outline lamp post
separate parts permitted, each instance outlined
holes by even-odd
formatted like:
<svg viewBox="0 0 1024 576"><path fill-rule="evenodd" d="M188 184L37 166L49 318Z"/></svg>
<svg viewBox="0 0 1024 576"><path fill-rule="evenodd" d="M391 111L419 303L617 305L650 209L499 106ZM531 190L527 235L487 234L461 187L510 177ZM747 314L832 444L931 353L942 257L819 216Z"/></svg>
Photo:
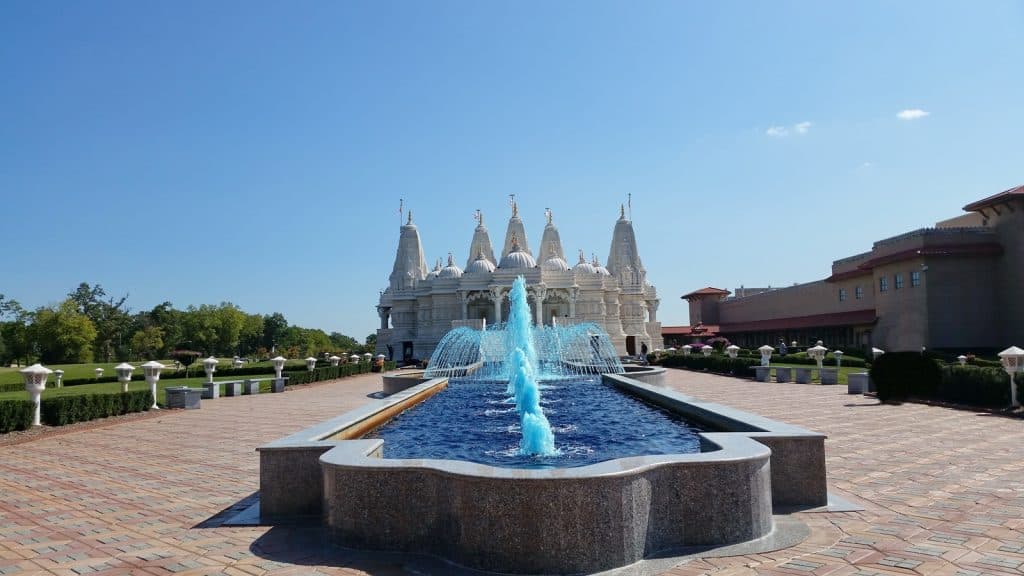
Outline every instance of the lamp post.
<svg viewBox="0 0 1024 576"><path fill-rule="evenodd" d="M353 354L349 356L349 359L351 363L359 363L360 361L360 356L357 354Z"/></svg>
<svg viewBox="0 0 1024 576"><path fill-rule="evenodd" d="M56 379L56 387L61 389L62 385L62 379L64 374L63 370L58 369L58 370L53 371Z"/></svg>
<svg viewBox="0 0 1024 576"><path fill-rule="evenodd" d="M244 363L239 357L235 357L233 361L233 367L237 369L237 368L241 368L244 364Z"/></svg>
<svg viewBox="0 0 1024 576"><path fill-rule="evenodd" d="M338 355L333 355L328 358L330 365L334 367L338 366L341 359Z"/></svg>
<svg viewBox="0 0 1024 576"><path fill-rule="evenodd" d="M701 349L703 356L708 357L710 357L714 348L709 345L704 345Z"/></svg>
<svg viewBox="0 0 1024 576"><path fill-rule="evenodd" d="M368 352L363 354L363 360L366 362L371 362L373 358L373 354Z"/></svg>
<svg viewBox="0 0 1024 576"><path fill-rule="evenodd" d="M94 369L94 373L97 380L98 379L103 376L104 369L99 367Z"/></svg>
<svg viewBox="0 0 1024 576"><path fill-rule="evenodd" d="M30 401L34 404L33 425L38 426L41 424L40 419L40 412L41 394L45 388L48 376L53 371L37 363L19 371L24 378L25 388L29 395Z"/></svg>
<svg viewBox="0 0 1024 576"><path fill-rule="evenodd" d="M130 364L123 362L115 367L115 371L117 375L118 380L121 384L121 392L125 394L128 390L128 385L135 367Z"/></svg>
<svg viewBox="0 0 1024 576"><path fill-rule="evenodd" d="M1024 370L1024 350L1015 346L1011 346L998 354L1002 364L1010 379L1011 407L1019 407L1020 405L1017 398L1016 387L1014 380L1014 373Z"/></svg>
<svg viewBox="0 0 1024 576"><path fill-rule="evenodd" d="M207 383L213 383L213 375L215 372L218 361L215 357L211 356L205 359L204 359L202 363L207 377Z"/></svg>
<svg viewBox="0 0 1024 576"><path fill-rule="evenodd" d="M881 349L874 347L871 349L873 360L877 360L879 357L885 353L885 351Z"/></svg>
<svg viewBox="0 0 1024 576"><path fill-rule="evenodd" d="M305 362L307 366L307 371L312 372L315 368L316 362L317 362L316 358L311 356L305 359Z"/></svg>
<svg viewBox="0 0 1024 576"><path fill-rule="evenodd" d="M761 366L769 366L772 353L774 352L774 348L767 344L757 348L761 355Z"/></svg>
<svg viewBox="0 0 1024 576"><path fill-rule="evenodd" d="M162 364L155 361L150 361L140 365L143 370L146 382L149 385L151 394L153 398L153 404L150 408L151 410L155 410L159 409L157 405L157 383L159 379L161 370L166 367Z"/></svg>
<svg viewBox="0 0 1024 576"><path fill-rule="evenodd" d="M961 355L957 357L957 358L959 365L964 366L966 365L967 358L965 355Z"/></svg>
<svg viewBox="0 0 1024 576"><path fill-rule="evenodd" d="M682 346L682 348L684 356L689 356L693 347L691 345L687 344L687 345Z"/></svg>
<svg viewBox="0 0 1024 576"><path fill-rule="evenodd" d="M738 351L740 350L740 347L734 344L727 347L726 348L727 355L731 358L735 359L738 355Z"/></svg>
<svg viewBox="0 0 1024 576"><path fill-rule="evenodd" d="M836 350L834 353L836 360L836 367L839 368L841 367L841 362L842 356L845 354L840 350Z"/></svg>
<svg viewBox="0 0 1024 576"><path fill-rule="evenodd" d="M828 349L821 345L821 341L819 341L817 345L807 350L808 356L816 361L819 371L822 367L822 363L825 355Z"/></svg>
<svg viewBox="0 0 1024 576"><path fill-rule="evenodd" d="M271 360L275 371L275 378L280 379L284 365L287 359L281 356L277 356Z"/></svg>

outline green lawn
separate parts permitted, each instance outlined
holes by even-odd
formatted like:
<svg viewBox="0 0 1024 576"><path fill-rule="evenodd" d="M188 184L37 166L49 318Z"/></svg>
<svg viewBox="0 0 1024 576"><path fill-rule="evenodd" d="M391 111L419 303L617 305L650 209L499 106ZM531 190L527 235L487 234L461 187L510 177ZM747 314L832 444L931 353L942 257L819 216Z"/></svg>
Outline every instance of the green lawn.
<svg viewBox="0 0 1024 576"><path fill-rule="evenodd" d="M120 393L121 387L120 382L93 384L86 384L56 388L51 380L42 395L42 399L72 395L102 393ZM165 400L163 389L170 387L188 386L194 388L201 388L206 377L196 377L196 378L160 380L157 385L157 403L163 405ZM0 393L0 400L28 399L28 394L24 391ZM272 375L260 375L214 378L216 382L235 380L272 378ZM131 381L129 385L129 390L149 390L148 385L143 381ZM269 382L261 382L261 392L269 392ZM223 396L223 385L220 392Z"/></svg>
<svg viewBox="0 0 1024 576"><path fill-rule="evenodd" d="M45 365L52 370L62 369L65 373L62 379L66 380L95 377L94 369L99 367L104 369L103 377L116 376L114 367L121 362L105 363L68 364L60 365ZM24 380L18 371L24 367L0 367L0 384L20 383ZM305 362L301 360L291 360L286 363L285 370L305 369ZM204 373L201 361L197 361L189 367L189 373L202 376ZM220 358L219 369L230 368L232 364L233 358ZM162 373L173 373L174 360L158 360L168 368ZM273 365L270 361L256 363L249 363L243 366L250 367L269 367ZM134 361L129 363L137 367L133 375L142 374L142 370L138 368L144 361ZM52 374L48 380L48 387L55 384L55 378ZM179 383L185 380L172 380ZM119 386L118 382L110 385Z"/></svg>

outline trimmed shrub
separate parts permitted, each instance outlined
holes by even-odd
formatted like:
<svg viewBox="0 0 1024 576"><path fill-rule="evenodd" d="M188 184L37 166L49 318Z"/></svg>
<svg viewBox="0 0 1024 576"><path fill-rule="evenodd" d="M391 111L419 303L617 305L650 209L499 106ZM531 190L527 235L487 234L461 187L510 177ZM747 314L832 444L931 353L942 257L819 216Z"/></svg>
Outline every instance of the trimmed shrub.
<svg viewBox="0 0 1024 576"><path fill-rule="evenodd" d="M41 406L41 420L48 425L59 426L129 413L147 411L153 403L152 396L148 390L142 391L130 391L126 393L96 394L91 394L60 396L43 400Z"/></svg>
<svg viewBox="0 0 1024 576"><path fill-rule="evenodd" d="M658 362L660 366L675 368L686 368L696 370L705 370L716 373L733 375L743 377L754 377L753 367L761 364L759 359L740 357L734 359L723 355L713 355L706 357L702 355L692 355L688 356L676 354L661 358Z"/></svg>
<svg viewBox="0 0 1024 576"><path fill-rule="evenodd" d="M954 365L945 367L942 372L942 379L939 387L936 391L937 398L953 402L983 406L1000 407L1009 405L1010 401L1009 377L1003 370L998 368Z"/></svg>
<svg viewBox="0 0 1024 576"><path fill-rule="evenodd" d="M340 378L349 376L377 371L371 362L342 364L338 366L323 366L315 368L312 372L307 370L283 372L283 376L289 377L288 385L303 384ZM384 370L394 370L396 362L384 362Z"/></svg>
<svg viewBox="0 0 1024 576"><path fill-rule="evenodd" d="M5 392L10 392L25 391L25 385L19 382L19 383L0 384L0 393Z"/></svg>
<svg viewBox="0 0 1024 576"><path fill-rule="evenodd" d="M872 365L870 374L876 388L879 400L883 402L898 401L911 396L926 398L934 398L942 382L942 368L939 362L924 356L917 352L890 352L879 357Z"/></svg>
<svg viewBox="0 0 1024 576"><path fill-rule="evenodd" d="M32 424L34 413L34 404L28 400L6 400L0 402L0 433L5 433L17 430L24 430L29 428Z"/></svg>

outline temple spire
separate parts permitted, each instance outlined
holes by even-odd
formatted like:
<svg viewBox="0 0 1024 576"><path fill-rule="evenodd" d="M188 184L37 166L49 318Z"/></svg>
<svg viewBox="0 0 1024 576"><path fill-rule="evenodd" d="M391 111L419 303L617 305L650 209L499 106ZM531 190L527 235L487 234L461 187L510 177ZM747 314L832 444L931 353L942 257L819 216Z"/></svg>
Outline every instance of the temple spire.
<svg viewBox="0 0 1024 576"><path fill-rule="evenodd" d="M547 219L540 245L540 262L545 262L555 257L565 260L565 258L560 238L560 234L557 228L553 223L553 212L549 209L545 209L545 214Z"/></svg>
<svg viewBox="0 0 1024 576"><path fill-rule="evenodd" d="M502 260L512 251L512 238L514 234L518 240L521 250L531 256L533 256L528 243L525 228L518 212L518 206L515 200L515 195L511 193L510 198L513 211L512 215L509 220L506 232L504 247L502 253Z"/></svg>
<svg viewBox="0 0 1024 576"><path fill-rule="evenodd" d="M483 222L484 221L483 214L480 210L476 210L474 218L477 223L471 243L466 268L468 269L473 260L478 259L478 256L482 256L496 266L497 264L488 231Z"/></svg>
<svg viewBox="0 0 1024 576"><path fill-rule="evenodd" d="M428 271L425 261L424 252L417 229L412 220L412 211L408 211L408 222L400 228L400 237L392 272L389 278L391 290L413 289L421 281L426 278Z"/></svg>
<svg viewBox="0 0 1024 576"><path fill-rule="evenodd" d="M646 271L642 263L639 253L634 229L631 221L625 218L624 204L620 209L620 217L615 224L609 255L607 261L607 269L611 275L618 277L626 285L642 285L646 280Z"/></svg>

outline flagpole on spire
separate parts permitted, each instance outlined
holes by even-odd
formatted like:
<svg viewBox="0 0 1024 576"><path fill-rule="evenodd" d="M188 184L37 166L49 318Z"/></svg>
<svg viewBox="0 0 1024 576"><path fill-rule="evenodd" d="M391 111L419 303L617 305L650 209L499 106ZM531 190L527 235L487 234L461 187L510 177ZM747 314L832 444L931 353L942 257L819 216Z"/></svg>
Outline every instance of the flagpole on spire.
<svg viewBox="0 0 1024 576"><path fill-rule="evenodd" d="M400 227L402 224L403 215L404 209L404 199L400 199L399 217L399 221Z"/></svg>
<svg viewBox="0 0 1024 576"><path fill-rule="evenodd" d="M631 193L628 193L627 206L628 204L629 214L629 218L632 222L631 205Z"/></svg>

